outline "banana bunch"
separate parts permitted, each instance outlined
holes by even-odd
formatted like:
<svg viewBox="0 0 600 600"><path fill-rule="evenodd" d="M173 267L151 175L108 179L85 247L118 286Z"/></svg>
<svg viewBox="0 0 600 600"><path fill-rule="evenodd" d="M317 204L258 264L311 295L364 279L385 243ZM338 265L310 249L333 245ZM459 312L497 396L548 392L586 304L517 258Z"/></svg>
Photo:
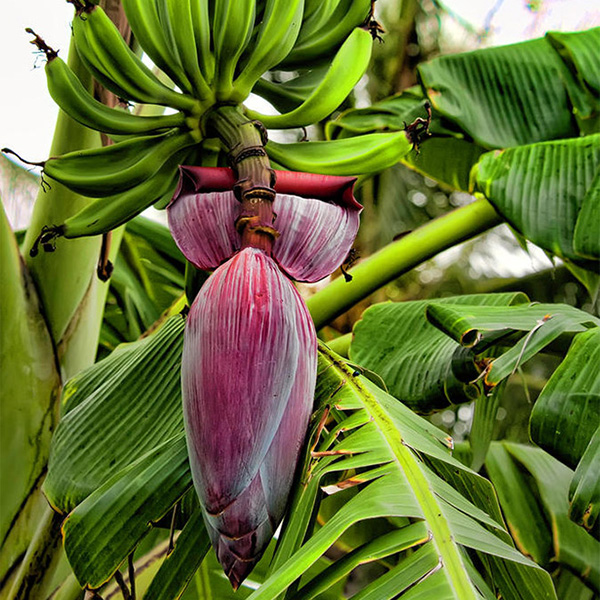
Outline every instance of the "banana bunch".
<svg viewBox="0 0 600 600"><path fill-rule="evenodd" d="M65 62L44 44L47 82L51 96L65 113L81 124L113 137L114 145L48 158L43 164L44 175L93 200L85 209L54 229L69 238L108 232L153 204L164 207L175 186L178 165L187 161L205 165L215 154L206 151L204 121L208 112L221 104L242 104L252 91L269 99L279 98L283 114L273 117L246 110L247 117L260 120L268 128L301 127L324 119L343 102L366 70L371 54L372 39L368 30L360 27L370 15L372 0L122 0L135 39L164 76L155 74L128 45L103 9L92 0L69 0L77 7L72 27L77 53L94 78L121 100L121 104L156 105L174 109L173 114L142 116L122 107L110 108L97 101ZM289 71L298 75L282 84L273 83L268 71ZM363 172L356 150L351 161L357 172ZM364 156L373 163L374 152L365 146Z"/></svg>

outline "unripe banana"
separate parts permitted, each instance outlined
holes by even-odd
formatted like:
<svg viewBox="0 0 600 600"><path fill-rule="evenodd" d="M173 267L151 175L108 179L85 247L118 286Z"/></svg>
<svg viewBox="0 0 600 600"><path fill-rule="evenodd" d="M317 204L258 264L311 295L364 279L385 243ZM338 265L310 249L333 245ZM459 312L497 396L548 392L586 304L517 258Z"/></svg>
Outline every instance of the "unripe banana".
<svg viewBox="0 0 600 600"><path fill-rule="evenodd" d="M126 192L95 200L75 215L66 220L64 224L56 228L59 234L69 238L74 238L102 234L116 228L136 216L164 196L173 194L178 183L178 165L185 162L190 150L184 150L171 157L154 176Z"/></svg>
<svg viewBox="0 0 600 600"><path fill-rule="evenodd" d="M169 158L183 149L198 143L198 136L190 132L180 132L174 130L168 133L156 136L138 137L112 145L88 150L72 152L56 158L49 158L44 165L44 173L74 191L86 196L103 197L127 190L145 181L156 173Z"/></svg>
<svg viewBox="0 0 600 600"><path fill-rule="evenodd" d="M95 99L81 83L75 74L62 59L56 57L48 60L45 67L49 92L52 97L62 110L72 118L87 127L110 134L134 134L147 133L180 126L185 124L185 116L181 112L171 115L147 117L135 115L123 110L108 107Z"/></svg>
<svg viewBox="0 0 600 600"><path fill-rule="evenodd" d="M256 43L250 49L250 55L246 62L242 61L240 74L234 82L235 95L231 98L240 102L246 99L255 83L260 77L264 73L284 59L294 46L302 23L304 0L268 0L266 5L262 23L259 29Z"/></svg>
<svg viewBox="0 0 600 600"><path fill-rule="evenodd" d="M213 86L218 100L225 101L229 100L233 91L233 82L235 70L239 59L250 40L253 32L255 16L255 0L215 0L212 31L216 64L215 78Z"/></svg>
<svg viewBox="0 0 600 600"><path fill-rule="evenodd" d="M364 23L370 13L371 7L371 0L340 0L327 22L315 31L301 31L296 45L279 67L283 69L301 68L326 59L334 52L353 29Z"/></svg>
<svg viewBox="0 0 600 600"><path fill-rule="evenodd" d="M157 0L157 7L160 21L173 48L186 75L194 87L193 95L210 103L214 102L214 95L203 75L200 68L192 19L192 4L198 0Z"/></svg>
<svg viewBox="0 0 600 600"><path fill-rule="evenodd" d="M332 17L338 7L344 0L306 0L302 24L297 41L298 45L302 44L308 39L315 35L323 34L322 29Z"/></svg>
<svg viewBox="0 0 600 600"><path fill-rule="evenodd" d="M322 81L309 97L299 106L291 112L275 116L263 115L250 110L246 111L250 118L260 120L267 128L278 129L306 126L319 121L331 114L345 99L365 72L370 60L372 45L372 36L366 29L356 28L345 41L336 55L330 67Z"/></svg>
<svg viewBox="0 0 600 600"><path fill-rule="evenodd" d="M215 70L215 59L211 49L211 36L209 4L210 0L191 0L192 22L199 64L203 76L208 83L212 82Z"/></svg>
<svg viewBox="0 0 600 600"><path fill-rule="evenodd" d="M111 20L100 7L96 7L73 19L73 31L80 56L93 67L93 73L103 85L118 95L124 93L126 98L137 102L170 106L187 112L200 113L201 107L199 101L189 96L178 93L163 85L152 72L127 45Z"/></svg>
<svg viewBox="0 0 600 600"><path fill-rule="evenodd" d="M303 142L288 144L280 144L270 141L266 147L269 157L282 166L289 170L331 175L353 176L378 172L388 168L396 163L411 151L412 145L404 131L390 133L377 133L330 141Z"/></svg>
<svg viewBox="0 0 600 600"><path fill-rule="evenodd" d="M330 64L324 64L301 74L297 77L281 83L270 81L265 78L260 78L253 87L253 93L261 96L273 105L279 112L283 113L290 112L300 106L320 84L330 68Z"/></svg>
<svg viewBox="0 0 600 600"><path fill-rule="evenodd" d="M192 94L193 87L177 60L167 40L158 17L157 9L153 0L122 0L124 10L135 37L146 53L159 68L170 77L179 88Z"/></svg>

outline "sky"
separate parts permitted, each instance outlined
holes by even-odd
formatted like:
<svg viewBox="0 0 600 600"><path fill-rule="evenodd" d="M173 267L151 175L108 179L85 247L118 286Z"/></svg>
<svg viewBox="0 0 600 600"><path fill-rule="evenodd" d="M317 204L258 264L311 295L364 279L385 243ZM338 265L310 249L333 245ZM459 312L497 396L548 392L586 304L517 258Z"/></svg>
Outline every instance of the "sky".
<svg viewBox="0 0 600 600"><path fill-rule="evenodd" d="M25 27L31 27L65 58L70 42L70 24L74 8L64 0L28 0L27 2L5 1L0 12L0 79L3 91L0 97L0 147L9 147L33 161L44 160L49 152L57 110L47 91L42 59L36 56L34 47L28 43L32 37L24 31ZM478 31L482 29L489 15L493 14L491 32L485 42L490 45L505 44L540 36L547 30L577 30L600 24L600 0L542 0L542 9L536 12L529 9L528 5L536 4L535 0L438 0L457 16L444 24L452 31L458 47L467 36L460 20L470 24Z"/></svg>

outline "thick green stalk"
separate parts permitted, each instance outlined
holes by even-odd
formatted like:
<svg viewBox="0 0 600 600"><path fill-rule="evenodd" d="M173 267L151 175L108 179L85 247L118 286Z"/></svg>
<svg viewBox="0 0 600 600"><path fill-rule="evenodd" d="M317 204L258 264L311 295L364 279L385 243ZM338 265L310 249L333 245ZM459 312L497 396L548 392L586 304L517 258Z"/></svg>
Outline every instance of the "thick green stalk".
<svg viewBox="0 0 600 600"><path fill-rule="evenodd" d="M40 485L45 473L51 434L56 424L61 382L94 362L108 285L99 281L95 275L100 249L100 237L75 241L59 240L55 252L41 252L33 258L28 254L43 226L61 223L91 201L69 191L56 182L49 181L51 188L38 194L30 226L24 241L26 256L18 271L24 282L27 304L35 304L36 318L47 328L45 346L32 342L26 348L29 354L23 354L23 336L11 336L9 343L2 345L4 363L14 362L14 368L2 369L14 378L18 389L15 393L9 392L11 412L5 412L7 400L3 399L2 423L12 432L10 436L2 436L2 442L11 443L11 452L1 454L11 460L0 464L1 478L10 479L10 484L1 487L20 494L16 513L8 515L8 529L3 535L0 559L0 594L8 593L9 581L12 588L11 598L38 597L31 590L43 590L50 584L53 569L47 568L61 559L60 533L56 528L56 521L40 491ZM56 155L73 150L94 147L100 144L99 134L78 124L60 111L55 130L51 155ZM69 53L69 64L85 85L91 89L91 78L81 64L73 43ZM52 364L53 378L49 389L37 390L35 379L43 376ZM3 319L3 332L10 332L5 324L19 321L19 310L11 311L10 317ZM111 254L116 256L122 232L114 235ZM27 554L17 567L17 562L28 547ZM35 467L36 479L29 474ZM10 304L2 302L3 308L9 309ZM2 505L2 524L6 520ZM18 310L26 308L23 300Z"/></svg>
<svg viewBox="0 0 600 600"><path fill-rule="evenodd" d="M474 202L430 222L377 252L351 270L353 278L349 283L340 277L308 299L307 304L317 329L322 327L376 290L428 259L446 249L475 236L501 223L502 219L487 200L480 198Z"/></svg>
<svg viewBox="0 0 600 600"><path fill-rule="evenodd" d="M38 491L45 469L48 449L52 433L58 419L57 399L60 382L57 362L49 332L41 313L35 288L20 256L17 244L3 209L0 207L0 271L3 275L0 290L0 371L2 375L0 414L0 590L7 574L24 551L37 525L36 516L45 503Z"/></svg>
<svg viewBox="0 0 600 600"><path fill-rule="evenodd" d="M250 246L260 248L270 255L273 241L278 234L273 226L274 217L272 206L275 196L274 186L275 175L264 147L266 135L261 125L245 116L237 106L224 105L211 110L205 118L205 126L208 135L216 134L228 152L230 162L238 179L233 189L242 206L242 211L236 222L236 227L241 235L242 247Z"/></svg>

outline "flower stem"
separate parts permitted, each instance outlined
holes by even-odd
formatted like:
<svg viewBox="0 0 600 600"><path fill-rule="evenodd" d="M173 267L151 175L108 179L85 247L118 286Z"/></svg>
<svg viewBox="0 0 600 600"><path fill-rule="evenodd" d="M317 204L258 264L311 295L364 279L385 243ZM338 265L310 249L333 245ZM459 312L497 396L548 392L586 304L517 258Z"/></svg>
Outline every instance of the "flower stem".
<svg viewBox="0 0 600 600"><path fill-rule="evenodd" d="M317 329L322 327L379 288L444 250L481 233L501 223L502 219L486 199L480 197L475 202L455 210L448 214L433 220L400 239L383 248L349 271L354 278L348 283L341 276L307 300L307 304Z"/></svg>
<svg viewBox="0 0 600 600"><path fill-rule="evenodd" d="M208 136L212 132L217 135L228 151L230 162L238 178L233 190L242 204L242 211L236 222L236 226L242 237L242 247L259 247L270 255L273 242L278 233L273 226L274 217L272 206L275 196L274 186L275 176L264 147L266 141L266 132L260 123L248 119L237 106L222 105L209 112L205 121L205 126Z"/></svg>

